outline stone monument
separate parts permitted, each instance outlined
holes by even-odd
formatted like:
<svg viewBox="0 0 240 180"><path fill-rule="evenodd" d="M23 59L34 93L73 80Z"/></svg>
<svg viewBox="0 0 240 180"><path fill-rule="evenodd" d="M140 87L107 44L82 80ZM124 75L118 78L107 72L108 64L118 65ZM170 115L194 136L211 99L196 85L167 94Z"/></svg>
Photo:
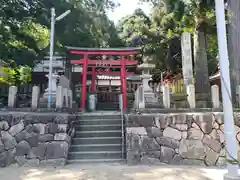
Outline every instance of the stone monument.
<svg viewBox="0 0 240 180"><path fill-rule="evenodd" d="M204 80L206 78L199 78L199 72L201 72L201 68L198 64L199 67L195 66L195 79L194 81L193 74L193 68L192 55L192 51L191 34L187 32L182 33L181 42L182 62L182 68L184 85L183 88L188 97L192 97L192 102L193 102L197 99L198 100L194 103L197 103L197 105L193 103L194 104L188 104L191 106L204 107L204 108L208 107L209 101L210 103L211 98L208 93L208 83L203 85L204 89L200 86L204 83L196 81L200 79ZM201 76L208 76L208 72L207 74L206 72L201 74ZM196 91L194 92L188 91L188 87L190 87L190 89ZM194 87L190 86L192 85L196 86Z"/></svg>
<svg viewBox="0 0 240 180"><path fill-rule="evenodd" d="M59 77L58 72L63 70L63 66L59 63L55 57L53 57L52 66L53 69L51 85L52 89L51 87L51 104L55 104L56 100L57 85L57 81L60 76ZM45 107L47 105L49 93L49 86L45 91L42 98L40 100L40 106L44 106ZM49 69L49 61L44 61L43 66L43 68L48 69ZM46 76L49 80L49 74L48 74Z"/></svg>
<svg viewBox="0 0 240 180"><path fill-rule="evenodd" d="M60 76L55 73L53 73L52 75L51 88L52 86L51 92L51 96L54 100L56 97L57 85L57 81L59 77ZM48 98L49 92L49 86L47 89L46 88L43 96L44 98ZM49 80L49 74L48 74L46 76Z"/></svg>
<svg viewBox="0 0 240 180"><path fill-rule="evenodd" d="M193 79L193 72L192 57L192 53L191 38L191 34L187 32L184 32L182 35L181 40L182 58L182 68L183 74L184 86L184 90L186 93L187 86L191 84L194 84Z"/></svg>
<svg viewBox="0 0 240 180"><path fill-rule="evenodd" d="M158 103L158 99L153 91L153 89L149 86L149 82L151 79L152 75L150 73L151 70L155 68L155 65L150 63L149 64L150 58L146 57L144 57L143 62L142 64L138 66L138 69L142 70L142 76L141 74L143 90L144 98L140 108L144 108L148 105L157 105Z"/></svg>

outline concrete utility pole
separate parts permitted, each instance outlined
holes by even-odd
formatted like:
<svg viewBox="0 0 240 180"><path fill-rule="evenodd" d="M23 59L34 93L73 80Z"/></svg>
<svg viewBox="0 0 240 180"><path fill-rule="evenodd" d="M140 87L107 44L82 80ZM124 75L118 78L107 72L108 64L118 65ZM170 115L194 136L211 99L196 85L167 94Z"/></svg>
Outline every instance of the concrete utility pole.
<svg viewBox="0 0 240 180"><path fill-rule="evenodd" d="M224 118L224 130L226 145L227 156L228 160L232 160L237 159L237 150L236 135L234 127L234 120L232 102L230 77L229 66L229 60L227 44L226 28L225 13L225 9L224 0L215 0L216 17L217 23L218 44L219 50L220 65L220 69L221 85L223 102ZM233 164L229 162L228 162L227 166L228 172L224 177L224 180L239 180L240 178L239 174L238 173L238 164Z"/></svg>
<svg viewBox="0 0 240 180"><path fill-rule="evenodd" d="M51 25L50 40L50 44L49 61L49 67L48 84L48 108L51 108L52 91L52 64L54 49L54 42L55 26L55 22L58 21L59 21L68 15L71 11L69 10L65 12L56 18L54 17L56 16L55 12L55 8L51 8Z"/></svg>

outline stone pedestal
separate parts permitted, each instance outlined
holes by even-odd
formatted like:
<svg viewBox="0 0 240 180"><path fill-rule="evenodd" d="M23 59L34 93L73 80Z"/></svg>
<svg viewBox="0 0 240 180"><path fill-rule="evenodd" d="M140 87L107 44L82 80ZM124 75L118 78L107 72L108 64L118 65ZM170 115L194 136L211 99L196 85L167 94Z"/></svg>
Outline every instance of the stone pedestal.
<svg viewBox="0 0 240 180"><path fill-rule="evenodd" d="M150 79L151 79L152 75L148 74L148 71L147 74L144 74L144 73L141 75L143 88L144 92L152 92L152 88L148 85L150 84L148 84Z"/></svg>
<svg viewBox="0 0 240 180"><path fill-rule="evenodd" d="M64 97L63 92L63 87L62 86L58 86L56 96L56 108L60 108L59 109L63 108Z"/></svg>
<svg viewBox="0 0 240 180"><path fill-rule="evenodd" d="M154 92L153 93L153 89L149 86L148 82L149 82L150 79L151 81L151 75L149 74L143 74L142 77L143 90L144 94L145 103L157 103L157 99Z"/></svg>
<svg viewBox="0 0 240 180"><path fill-rule="evenodd" d="M56 99L57 84L57 79L59 76L55 74L52 74L52 78L51 85L52 89L51 92L51 97L55 99ZM44 98L48 98L49 92L49 86L47 89L46 88L43 96ZM49 80L49 75L47 75L46 76Z"/></svg>
<svg viewBox="0 0 240 180"><path fill-rule="evenodd" d="M143 88L144 100L143 99L144 104L145 105L141 104L142 108L145 108L147 104L150 105L156 105L158 104L158 100L153 90L149 85L149 81L151 80L152 75L150 74L150 70L154 68L155 68L155 66L154 64L150 64L146 62L138 66L138 69L142 69L142 77L141 75Z"/></svg>
<svg viewBox="0 0 240 180"><path fill-rule="evenodd" d="M39 102L39 98L40 88L38 86L34 86L32 89L32 106L30 106L34 109L38 108Z"/></svg>
<svg viewBox="0 0 240 180"><path fill-rule="evenodd" d="M51 99L51 107L52 107L56 105L57 89L57 80L59 76L55 74L52 74L52 80L51 85L52 83ZM40 105L39 103L40 108L46 108L48 104L48 96L49 94L48 89L49 88L45 89L45 91L43 95L40 99ZM49 77L49 75L46 75L46 77Z"/></svg>
<svg viewBox="0 0 240 180"><path fill-rule="evenodd" d="M96 98L95 94L91 94L90 96L89 94L89 110L91 111L95 111L96 109L96 99L94 98Z"/></svg>
<svg viewBox="0 0 240 180"><path fill-rule="evenodd" d="M166 85L162 87L163 97L163 104L165 108L170 108L171 106L170 91L169 87L170 86Z"/></svg>
<svg viewBox="0 0 240 180"><path fill-rule="evenodd" d="M13 108L16 106L17 94L18 88L15 86L10 86L9 88L8 103L8 107Z"/></svg>

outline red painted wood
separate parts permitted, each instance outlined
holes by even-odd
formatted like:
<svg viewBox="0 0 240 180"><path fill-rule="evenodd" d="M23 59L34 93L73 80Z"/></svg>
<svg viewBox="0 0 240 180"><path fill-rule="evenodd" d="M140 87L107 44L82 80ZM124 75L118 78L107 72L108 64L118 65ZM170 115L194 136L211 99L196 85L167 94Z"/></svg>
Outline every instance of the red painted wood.
<svg viewBox="0 0 240 180"><path fill-rule="evenodd" d="M79 60L72 60L71 63L74 64L81 64L83 65L82 74L82 81L81 100L81 104L80 106L82 110L84 110L86 105L86 96L87 92L86 85L87 81L88 67L90 66L94 66L94 67L91 73L92 75L92 83L91 92L94 93L95 89L95 75L98 74L114 74L118 76L119 72L110 72L112 71L104 72L96 72L95 69L97 67L113 67L120 66L121 68L120 74L121 78L121 83L123 98L123 109L127 109L127 95L126 74L127 76L126 70L126 66L129 65L137 65L137 61L136 60L132 60L124 59L124 56L128 55L132 55L137 53L140 51L136 49L114 49L94 49L96 50L90 49L76 49L74 50L73 48L69 50L70 53L75 54L84 55L84 58ZM90 60L88 59L88 55L118 55L122 56L120 61L114 60Z"/></svg>
<svg viewBox="0 0 240 180"><path fill-rule="evenodd" d="M108 65L121 65L121 59L120 61L116 60L88 60L88 65L96 65L98 67L104 67ZM128 65L136 65L137 63L137 61L135 60L125 60L125 63L123 64ZM73 60L72 59L71 64L82 64L84 63L84 59L80 59L82 60Z"/></svg>
<svg viewBox="0 0 240 180"><path fill-rule="evenodd" d="M83 111L85 109L86 101L86 92L87 76L87 71L88 59L88 55L85 54L84 56L84 60L82 74L82 83L81 98L81 104L80 106Z"/></svg>
<svg viewBox="0 0 240 180"><path fill-rule="evenodd" d="M119 75L122 73L120 72L95 72L95 75ZM126 75L133 75L136 73L132 72L127 72ZM87 74L92 74L92 72L87 72Z"/></svg>
<svg viewBox="0 0 240 180"><path fill-rule="evenodd" d="M96 71L95 73L96 68L94 66L92 69L92 72L88 72L86 73L91 73L92 75L92 80L90 92L93 94L95 90L95 77Z"/></svg>
<svg viewBox="0 0 240 180"><path fill-rule="evenodd" d="M125 60L123 56L121 58L121 81L122 92L123 104L123 109L124 111L127 107L127 98L126 89L127 91L126 86L126 75Z"/></svg>
<svg viewBox="0 0 240 180"><path fill-rule="evenodd" d="M75 50L70 50L70 53L73 54L78 54L83 55L81 54L96 55L129 55L136 54L139 52L136 50L122 50L124 51L118 50L119 51L115 50L117 51L112 50L106 51L91 51Z"/></svg>
<svg viewBox="0 0 240 180"><path fill-rule="evenodd" d="M99 67L99 66L96 67L95 63L94 65L92 65L94 64L87 66L89 67L103 68L121 68L121 66L120 65L116 65L104 66Z"/></svg>

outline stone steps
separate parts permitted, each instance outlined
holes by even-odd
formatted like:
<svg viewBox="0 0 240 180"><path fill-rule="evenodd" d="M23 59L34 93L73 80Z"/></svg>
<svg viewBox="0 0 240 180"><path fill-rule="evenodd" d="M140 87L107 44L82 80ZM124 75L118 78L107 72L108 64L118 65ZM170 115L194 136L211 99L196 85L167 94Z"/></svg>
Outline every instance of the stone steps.
<svg viewBox="0 0 240 180"><path fill-rule="evenodd" d="M72 145L87 144L121 144L122 142L122 138L120 137L101 137L103 138L95 137L90 137L86 138L73 138L72 141Z"/></svg>
<svg viewBox="0 0 240 180"><path fill-rule="evenodd" d="M95 132L91 131L77 131L76 133L76 137L79 138L84 137L82 138L87 137L117 137L121 136L121 130L108 130L104 131L93 131Z"/></svg>
<svg viewBox="0 0 240 180"><path fill-rule="evenodd" d="M83 145L72 145L70 149L71 152L80 151L119 151L120 148L121 150L121 144L85 144Z"/></svg>
<svg viewBox="0 0 240 180"><path fill-rule="evenodd" d="M69 163L102 162L117 162L122 161L122 125L120 113L116 112L99 112L95 113L87 113L80 115L79 113L75 127L76 131L75 136L72 140L72 144L70 148L68 157Z"/></svg>
<svg viewBox="0 0 240 180"><path fill-rule="evenodd" d="M118 103L111 102L109 103L97 103L96 108L98 110L110 111L111 110L112 111L117 110L115 111L119 110L119 103L117 102Z"/></svg>
<svg viewBox="0 0 240 180"><path fill-rule="evenodd" d="M114 125L119 124L119 119L92 119L90 120L81 120L77 122L77 125Z"/></svg>
<svg viewBox="0 0 240 180"><path fill-rule="evenodd" d="M76 125L75 127L76 131L82 132L85 131L106 131L113 130L117 130L121 129L121 124L112 124L114 125L108 124L110 125Z"/></svg>
<svg viewBox="0 0 240 180"><path fill-rule="evenodd" d="M122 159L90 159L92 160L86 159L76 159L74 160L68 160L68 163L71 164L102 164L102 163L106 164L110 163L108 164L118 163L116 164L122 163L125 161Z"/></svg>
<svg viewBox="0 0 240 180"><path fill-rule="evenodd" d="M88 160L95 159L121 159L122 154L121 151L76 151L74 152L69 152L69 159L90 159Z"/></svg>
<svg viewBox="0 0 240 180"><path fill-rule="evenodd" d="M78 114L77 119L78 120L77 123L82 123L79 121L85 121L90 120L94 121L101 120L120 120L120 112L112 112L112 111L108 113L106 112L102 112L90 113Z"/></svg>

